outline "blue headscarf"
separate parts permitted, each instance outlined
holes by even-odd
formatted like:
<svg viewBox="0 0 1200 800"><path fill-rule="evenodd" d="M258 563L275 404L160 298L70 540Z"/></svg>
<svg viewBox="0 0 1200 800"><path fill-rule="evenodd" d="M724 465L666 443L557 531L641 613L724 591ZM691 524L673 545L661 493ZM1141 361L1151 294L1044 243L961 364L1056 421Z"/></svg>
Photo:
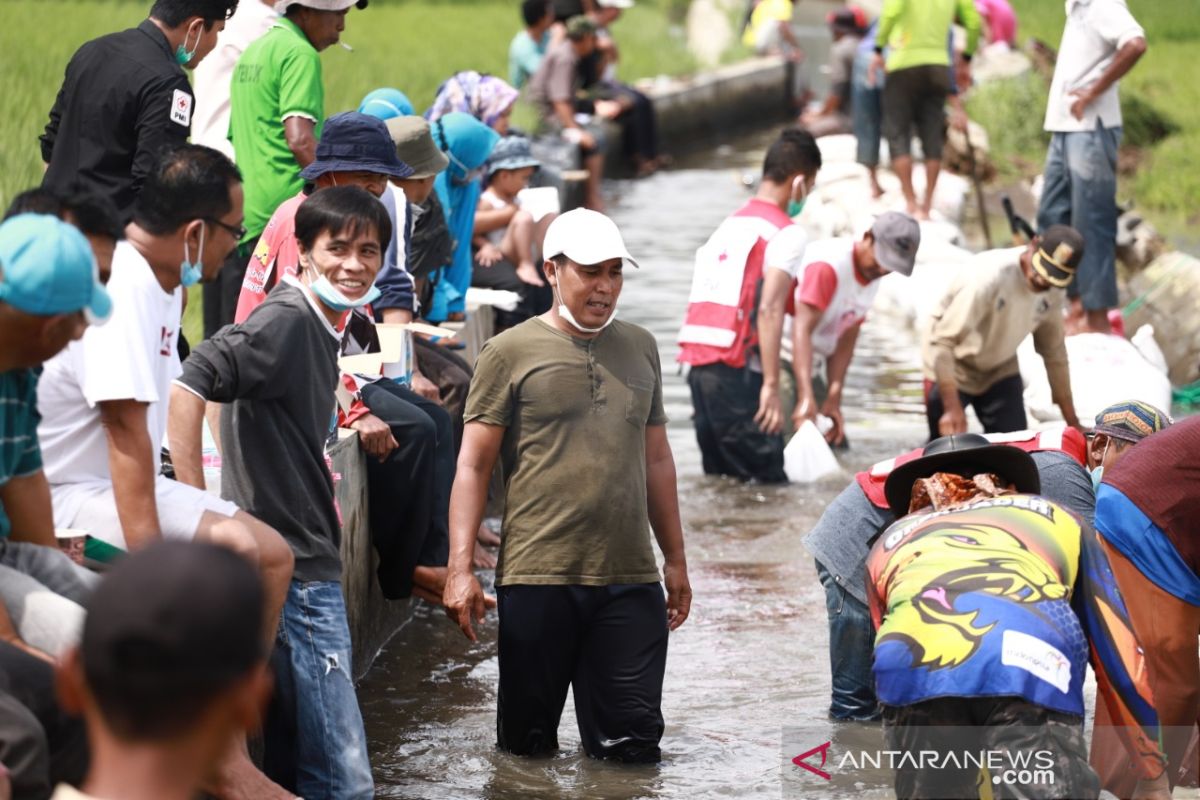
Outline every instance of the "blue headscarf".
<svg viewBox="0 0 1200 800"><path fill-rule="evenodd" d="M371 92L364 97L358 109L360 113L371 115L383 120L401 116L408 116L414 114L414 108L408 97L398 89L390 88L381 88Z"/></svg>
<svg viewBox="0 0 1200 800"><path fill-rule="evenodd" d="M450 112L431 124L431 132L436 145L450 156L450 166L439 174L435 182L435 190L444 210L450 234L457 241L451 263L442 269L427 318L434 322L445 320L448 313L465 311L465 294L471 282L472 270L471 242L473 233L475 212L482 190L482 179L478 174L467 181L468 173L483 166L501 136L469 113Z"/></svg>

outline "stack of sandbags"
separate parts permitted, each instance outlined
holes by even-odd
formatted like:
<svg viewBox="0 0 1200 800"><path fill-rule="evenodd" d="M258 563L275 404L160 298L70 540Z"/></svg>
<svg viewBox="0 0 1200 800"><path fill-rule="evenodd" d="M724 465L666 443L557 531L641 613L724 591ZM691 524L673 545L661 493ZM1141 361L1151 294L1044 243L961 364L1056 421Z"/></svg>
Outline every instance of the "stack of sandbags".
<svg viewBox="0 0 1200 800"><path fill-rule="evenodd" d="M1111 405L1129 400L1139 400L1169 411L1171 404L1171 384L1166 371L1166 362L1154 339L1152 326L1143 325L1129 341L1118 335L1090 333L1066 337L1074 403L1079 419L1087 425L1102 410ZM1051 391L1042 360L1036 353L1030 335L1017 351L1022 378L1025 385L1024 398L1028 413L1035 420L1045 422L1062 420L1061 414L1051 397Z"/></svg>

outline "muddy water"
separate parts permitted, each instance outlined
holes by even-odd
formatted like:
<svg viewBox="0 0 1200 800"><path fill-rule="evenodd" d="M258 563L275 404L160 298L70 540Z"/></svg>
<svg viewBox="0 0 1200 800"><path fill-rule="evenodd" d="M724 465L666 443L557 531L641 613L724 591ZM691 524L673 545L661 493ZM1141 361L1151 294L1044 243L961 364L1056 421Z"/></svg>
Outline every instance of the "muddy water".
<svg viewBox="0 0 1200 800"><path fill-rule="evenodd" d="M756 170L767 138L760 134L643 182L616 184L610 210L643 268L628 271L620 305L621 317L653 330L661 347L670 437L676 458L695 605L690 620L671 637L664 700L664 760L659 766L633 768L593 761L582 755L570 699L559 730L561 753L551 759L519 759L495 750L496 618L486 620L478 644L471 645L444 616L426 607L391 642L359 689L380 796L400 798L638 798L781 797L819 797L845 796L818 778L807 782L786 759L837 735L826 720L829 682L824 597L801 539L849 476L812 487L751 487L703 476L691 425L688 389L675 367L675 338L686 304L694 251L724 217L749 195L741 179ZM850 472L915 444L923 437L915 347L909 334L867 323L848 382L845 409L854 446L842 461ZM885 789L859 785L860 796L891 796Z"/></svg>

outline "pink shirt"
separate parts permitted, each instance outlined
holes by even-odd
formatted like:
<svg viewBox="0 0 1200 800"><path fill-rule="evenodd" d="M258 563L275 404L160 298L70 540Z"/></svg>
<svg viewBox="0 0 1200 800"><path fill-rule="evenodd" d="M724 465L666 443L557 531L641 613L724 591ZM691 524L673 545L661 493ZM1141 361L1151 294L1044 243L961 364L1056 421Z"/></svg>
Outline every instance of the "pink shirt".
<svg viewBox="0 0 1200 800"><path fill-rule="evenodd" d="M250 258L238 300L234 319L235 323L243 322L255 308L265 300L268 293L279 281L283 275L297 275L299 270L298 251L295 235L295 217L297 208L308 197L301 192L280 205L272 216L261 236Z"/></svg>
<svg viewBox="0 0 1200 800"><path fill-rule="evenodd" d="M992 41L1004 41L1011 47L1016 48L1016 39L1017 23L1015 14L1008 0L975 0L976 9L986 22L989 29Z"/></svg>

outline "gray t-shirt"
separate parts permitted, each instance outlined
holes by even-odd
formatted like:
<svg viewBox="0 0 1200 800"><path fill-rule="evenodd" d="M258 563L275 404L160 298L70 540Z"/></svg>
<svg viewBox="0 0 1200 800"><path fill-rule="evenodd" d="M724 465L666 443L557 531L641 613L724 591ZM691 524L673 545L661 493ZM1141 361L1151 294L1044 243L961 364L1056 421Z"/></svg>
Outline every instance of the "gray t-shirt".
<svg viewBox="0 0 1200 800"><path fill-rule="evenodd" d="M504 533L495 584L601 585L657 582L660 578L650 542L647 503L645 435L647 425L665 425L659 355L653 334L633 324L616 321L593 339L574 338L535 317L491 339L479 355L466 404L465 421L505 427L501 451L505 488Z"/></svg>
<svg viewBox="0 0 1200 800"><path fill-rule="evenodd" d="M338 374L339 335L315 309L302 291L285 278L242 324L226 326L193 349L177 381L206 400L227 404L221 415L221 438L227 445L223 453L222 496L275 529L285 538L295 555L294 581L339 581L341 576L340 542L341 532L335 505L332 478L325 461L324 445L332 423Z"/></svg>
<svg viewBox="0 0 1200 800"><path fill-rule="evenodd" d="M554 119L553 102L573 102L578 80L578 67L579 59L570 40L565 39L548 49L537 70L529 80L527 90L529 98L537 107L546 121Z"/></svg>

